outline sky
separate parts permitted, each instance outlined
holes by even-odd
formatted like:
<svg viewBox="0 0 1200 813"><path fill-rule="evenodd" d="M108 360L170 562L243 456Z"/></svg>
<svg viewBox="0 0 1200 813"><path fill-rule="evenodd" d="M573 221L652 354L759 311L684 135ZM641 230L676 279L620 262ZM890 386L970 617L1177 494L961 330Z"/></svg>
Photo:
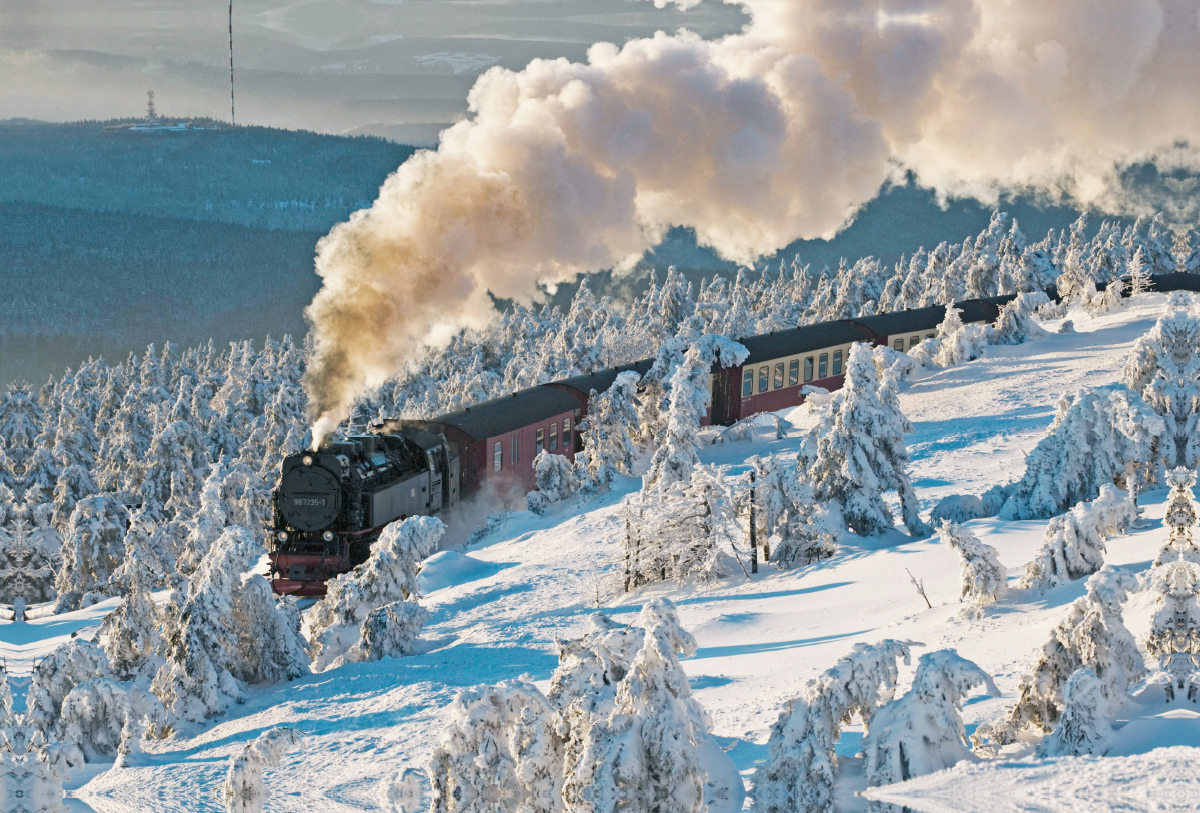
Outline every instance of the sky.
<svg viewBox="0 0 1200 813"><path fill-rule="evenodd" d="M467 93L477 76L493 64L519 70L535 57L583 60L588 47L599 40L619 43L686 26L707 39L738 31L748 19L739 7L712 2L686 11L616 0L234 0L237 122L340 134L369 133L420 145L435 144L438 131L467 113ZM228 5L222 0L0 0L0 119L20 117L57 121L140 116L146 109L146 90L154 90L160 115L229 119Z"/></svg>

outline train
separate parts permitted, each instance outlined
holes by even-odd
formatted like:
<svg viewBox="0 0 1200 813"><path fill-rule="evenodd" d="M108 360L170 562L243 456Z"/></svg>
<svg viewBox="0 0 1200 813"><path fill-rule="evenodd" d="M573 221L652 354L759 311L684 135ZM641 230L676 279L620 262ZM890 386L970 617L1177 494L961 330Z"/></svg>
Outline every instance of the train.
<svg viewBox="0 0 1200 813"><path fill-rule="evenodd" d="M577 426L586 415L591 394L605 391L622 371L648 372L654 360L649 359L533 387L425 421L387 421L367 435L349 437L284 459L274 501L271 555L272 585L281 594L324 595L326 581L365 560L375 539L389 522L413 515L451 513L461 499L487 490L500 495L529 492L536 487L533 460L542 450L571 459L583 448ZM741 365L713 368L710 379L712 400L704 423L728 425L756 414L800 405L806 384L833 391L843 385L850 346L861 341L906 352L934 333L945 316L946 306L937 306L815 324L740 339L750 354ZM964 323L994 322L1013 295L957 302ZM1200 275L1178 273L1152 276L1155 290L1200 290Z"/></svg>

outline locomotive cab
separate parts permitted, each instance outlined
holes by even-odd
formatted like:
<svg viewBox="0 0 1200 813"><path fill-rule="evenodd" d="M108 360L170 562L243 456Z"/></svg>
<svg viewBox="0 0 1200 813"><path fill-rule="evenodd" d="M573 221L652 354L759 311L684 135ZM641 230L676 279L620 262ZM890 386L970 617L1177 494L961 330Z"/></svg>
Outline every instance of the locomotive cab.
<svg viewBox="0 0 1200 813"><path fill-rule="evenodd" d="M281 467L279 484L275 492L271 552L272 583L277 593L301 595L324 595L326 580L367 560L371 545L390 522L415 515L437 515L458 502L458 459L442 437L420 429L403 429L398 433L354 436L285 458Z"/></svg>

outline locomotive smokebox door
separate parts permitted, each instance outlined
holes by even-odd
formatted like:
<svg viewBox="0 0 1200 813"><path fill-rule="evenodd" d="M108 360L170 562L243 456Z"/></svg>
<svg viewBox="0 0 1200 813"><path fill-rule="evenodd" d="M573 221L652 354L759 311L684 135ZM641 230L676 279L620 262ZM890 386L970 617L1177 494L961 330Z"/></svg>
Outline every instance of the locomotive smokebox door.
<svg viewBox="0 0 1200 813"><path fill-rule="evenodd" d="M341 510L341 490L338 478L322 466L301 466L291 469L282 479L280 489L279 510L287 523L298 530L313 531L324 529L335 522Z"/></svg>

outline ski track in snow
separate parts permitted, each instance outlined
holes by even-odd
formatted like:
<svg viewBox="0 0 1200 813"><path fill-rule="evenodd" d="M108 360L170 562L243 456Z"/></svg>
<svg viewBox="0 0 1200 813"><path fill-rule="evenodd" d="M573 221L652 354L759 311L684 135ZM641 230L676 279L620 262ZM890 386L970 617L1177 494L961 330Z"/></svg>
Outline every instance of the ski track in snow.
<svg viewBox="0 0 1200 813"><path fill-rule="evenodd" d="M93 765L71 783L75 807L111 813L220 810L214 791L221 783L228 758L261 732L280 724L303 730L307 747L287 754L280 768L266 773L270 812L386 810L386 788L400 770L424 765L439 736L442 710L460 688L524 676L544 687L557 662L554 638L578 636L588 615L600 609L620 621L632 621L645 600L669 596L699 643L697 656L682 661L696 696L713 716L713 731L747 781L765 756L768 733L784 702L859 641L901 638L924 642L919 652L951 646L989 671L1009 700L1032 655L1069 602L1083 593L1082 580L1039 595L1015 589L979 621L959 620L957 556L931 539L914 541L898 530L845 547L826 563L784 573L766 564L750 579L740 574L712 585L657 585L626 596L613 591L623 524L619 504L641 481L622 477L611 493L555 507L544 517L515 512L494 532L468 550L440 554L423 578L433 589L422 599L433 615L423 636L436 647L419 656L346 666L286 684L251 691L247 702L205 727L187 727L166 741L148 744L140 765L117 770ZM1020 476L1024 457L1052 420L1055 402L1065 390L1115 382L1133 341L1151 327L1165 298L1155 294L1137 307L1093 320L1074 314L1078 334L1058 334L1018 347L990 347L983 359L917 377L902 388L900 402L913 424L911 473L925 511L948 493L977 493ZM1013 584L1041 540L1046 522L970 522L975 534L997 549ZM1142 495L1148 519L1137 532L1109 542L1108 563L1144 570L1161 544L1162 491ZM800 407L787 416L798 426L789 438L733 442L704 449L702 459L739 472L752 454L796 455L810 408ZM1150 688L1116 725L1130 719L1133 752L1150 750L1158 740L1143 722L1165 711ZM999 713L1006 698L972 697L963 712L969 730ZM1126 624L1138 637L1151 618L1148 596L1133 595L1125 611ZM855 760L845 761L846 808L865 805L850 794L861 787ZM853 726L845 732L838 753L853 757L862 732ZM905 568L923 580L934 608L928 611L908 581ZM86 619L72 614L57 618L62 630ZM43 653L53 641L29 642ZM913 673L902 667L902 689Z"/></svg>

